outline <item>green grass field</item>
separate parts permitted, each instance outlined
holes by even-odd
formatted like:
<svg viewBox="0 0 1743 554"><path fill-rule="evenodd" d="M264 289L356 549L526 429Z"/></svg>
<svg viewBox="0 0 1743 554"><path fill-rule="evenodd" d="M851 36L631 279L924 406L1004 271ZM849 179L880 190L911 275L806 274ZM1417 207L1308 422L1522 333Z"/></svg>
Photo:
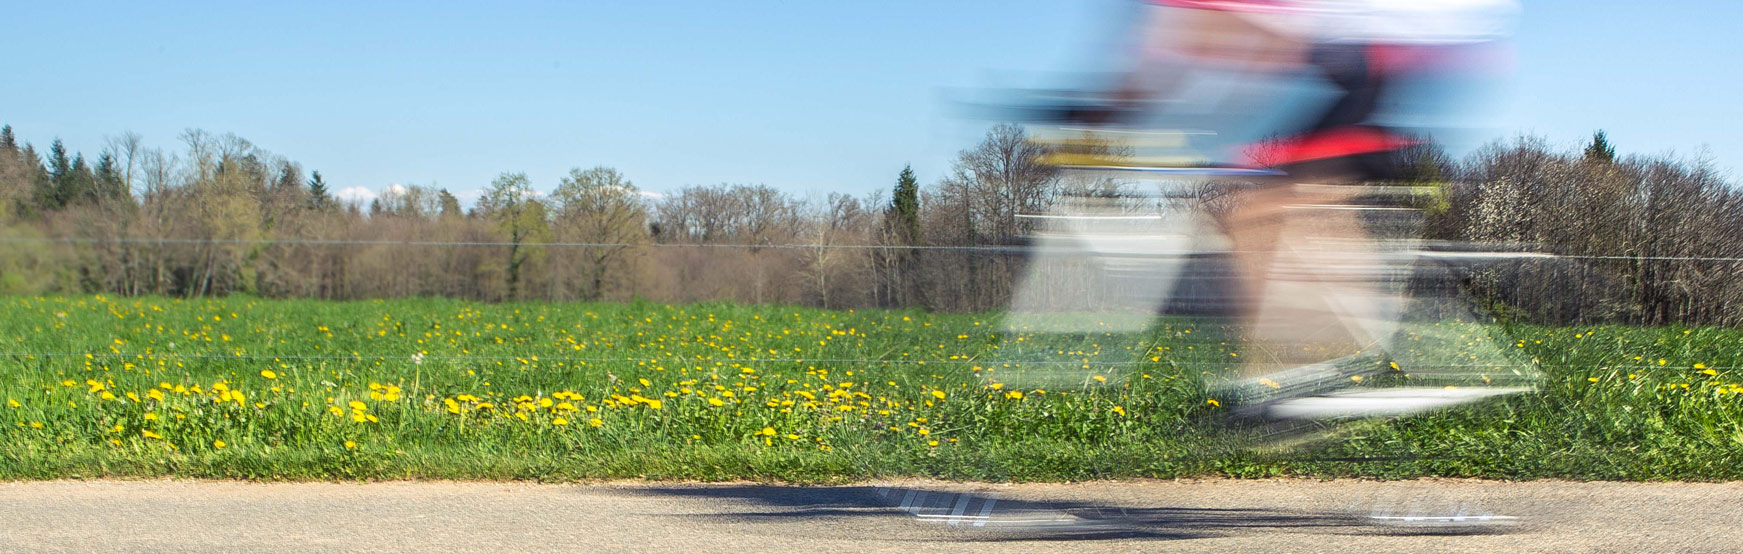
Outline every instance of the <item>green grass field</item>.
<svg viewBox="0 0 1743 554"><path fill-rule="evenodd" d="M1742 331L1704 328L1546 328L1453 324L1412 330L1392 381L1411 383L1413 365L1451 359L1538 371L1536 391L1470 408L1365 425L1311 447L1280 452L1236 449L1238 438L1210 423L1224 406L1204 392L1204 380L1234 371L1242 351L1233 332L1212 324L1168 319L1143 335L1108 333L1061 336L1002 333L997 314L817 310L774 306L613 304L481 304L434 299L339 303L238 298L197 300L85 297L0 297L0 399L0 479L184 476L259 479L748 479L811 482L905 475L988 481L1197 476L1336 476L1722 480L1743 477ZM1410 460L1337 461L1400 456Z"/></svg>

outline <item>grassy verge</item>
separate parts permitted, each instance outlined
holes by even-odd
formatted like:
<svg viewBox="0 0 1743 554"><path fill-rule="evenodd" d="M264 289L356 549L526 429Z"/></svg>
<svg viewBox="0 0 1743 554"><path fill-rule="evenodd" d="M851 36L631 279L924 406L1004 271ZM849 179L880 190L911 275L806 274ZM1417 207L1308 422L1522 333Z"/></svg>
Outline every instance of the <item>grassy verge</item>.
<svg viewBox="0 0 1743 554"><path fill-rule="evenodd" d="M1069 480L1149 476L1460 476L1528 478L1717 480L1743 478L1743 391L1736 368L1743 332L1722 329L1512 328L1453 323L1408 333L1396 382L1410 382L1415 365L1460 358L1501 372L1531 366L1537 391L1474 408L1388 421L1306 450L1264 455L1227 448L1231 438L1205 422L1225 408L1203 393L1203 381L1233 371L1243 350L1231 330L1186 320L1166 320L1147 333L1062 336L1002 333L995 315L816 310L773 306L610 304L478 304L436 299L336 303L316 301L117 299L92 297L0 298L0 399L0 479L124 476L172 476L265 479L465 478L562 480L595 478L766 479L811 482L886 476L920 476L988 480ZM1314 460L1397 456L1416 459L1362 462Z"/></svg>

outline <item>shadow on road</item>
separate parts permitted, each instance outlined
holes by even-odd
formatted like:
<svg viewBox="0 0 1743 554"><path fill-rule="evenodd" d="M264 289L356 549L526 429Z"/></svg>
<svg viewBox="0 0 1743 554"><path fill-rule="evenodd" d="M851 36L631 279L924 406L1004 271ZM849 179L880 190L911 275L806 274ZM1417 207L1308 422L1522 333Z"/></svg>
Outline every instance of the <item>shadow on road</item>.
<svg viewBox="0 0 1743 554"><path fill-rule="evenodd" d="M797 520L908 517L913 525L939 528L964 541L1077 540L1137 539L1172 540L1264 533L1367 534L1371 533L1446 534L1448 529L1407 529L1378 525L1362 514L1296 512L1255 508L1136 507L1081 501L1038 501L1007 498L995 493L904 487L851 486L815 487L756 485L727 485L719 486L657 486L634 489L642 494L713 499L747 506L744 510L684 516L723 519L738 523L776 523Z"/></svg>

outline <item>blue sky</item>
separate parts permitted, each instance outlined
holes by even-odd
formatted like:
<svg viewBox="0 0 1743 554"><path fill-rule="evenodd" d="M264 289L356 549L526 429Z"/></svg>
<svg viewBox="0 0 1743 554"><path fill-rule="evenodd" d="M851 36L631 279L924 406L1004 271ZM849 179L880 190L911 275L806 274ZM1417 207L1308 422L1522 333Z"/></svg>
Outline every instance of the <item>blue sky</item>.
<svg viewBox="0 0 1743 554"><path fill-rule="evenodd" d="M0 119L40 148L56 137L94 158L104 136L134 130L154 146L173 148L183 128L233 133L321 172L335 186L378 190L395 183L442 186L466 197L503 171L525 171L546 190L572 166L614 165L646 190L667 191L694 184L765 183L803 196L886 189L906 162L928 183L944 174L955 152L975 142L988 123L963 118L945 99L961 89L1035 84L1040 76L1092 66L1124 0L675 2L291 2L270 6L247 2L27 2L7 7L8 31L0 57ZM1722 170L1743 168L1743 137L1728 125L1743 119L1743 106L1734 100L1742 81L1731 58L1743 3L1715 1L1525 0L1517 44L1519 69L1483 136L1538 134L1569 148L1603 127L1622 152L1708 154Z"/></svg>

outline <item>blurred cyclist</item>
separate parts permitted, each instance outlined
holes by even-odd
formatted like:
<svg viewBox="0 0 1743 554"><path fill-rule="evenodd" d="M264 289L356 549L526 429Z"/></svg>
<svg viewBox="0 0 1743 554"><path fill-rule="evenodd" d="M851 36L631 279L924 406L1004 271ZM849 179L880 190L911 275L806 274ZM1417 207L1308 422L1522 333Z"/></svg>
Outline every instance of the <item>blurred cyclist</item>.
<svg viewBox="0 0 1743 554"><path fill-rule="evenodd" d="M1081 123L1130 126L1181 91L1195 70L1206 69L1252 75L1311 75L1330 85L1335 95L1324 107L1307 115L1305 124L1243 149L1244 161L1280 170L1283 176L1267 180L1247 193L1224 222L1242 285L1250 348L1241 380L1224 384L1218 392L1263 419L1292 411L1271 408L1300 396L1348 386L1366 374L1389 368L1384 355L1403 301L1397 294L1382 291L1388 264L1363 226L1362 207L1349 202L1363 190L1339 185L1395 178L1399 150L1421 143L1413 129L1399 129L1384 122L1388 105L1398 105L1401 81L1424 76L1458 76L1502 62L1499 45L1518 6L1510 0L1150 0L1139 35L1135 66L1112 92L1100 100L1068 110L1067 118ZM1317 401L1315 415L1379 415L1354 399L1341 405ZM1394 402L1389 409L1409 411L1416 406Z"/></svg>
<svg viewBox="0 0 1743 554"><path fill-rule="evenodd" d="M1296 178L1377 179L1392 175L1385 153L1417 143L1416 139L1377 120L1384 102L1397 93L1399 83L1412 77L1467 74L1505 61L1498 41L1505 37L1517 5L1511 0L1149 0L1137 43L1134 68L1104 103L1075 110L1074 118L1091 123L1119 123L1145 112L1146 101L1170 99L1195 68L1232 69L1248 73L1312 72L1335 89L1335 98L1301 127L1248 149L1247 158L1283 170Z"/></svg>

